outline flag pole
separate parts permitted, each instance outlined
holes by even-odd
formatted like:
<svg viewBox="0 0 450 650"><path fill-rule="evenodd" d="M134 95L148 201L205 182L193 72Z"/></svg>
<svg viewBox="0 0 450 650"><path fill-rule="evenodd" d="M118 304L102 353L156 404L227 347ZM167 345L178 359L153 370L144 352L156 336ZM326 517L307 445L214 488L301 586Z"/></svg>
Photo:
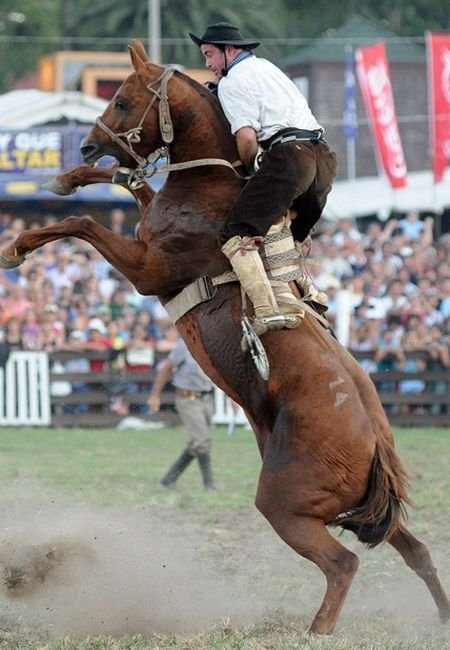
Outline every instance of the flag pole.
<svg viewBox="0 0 450 650"><path fill-rule="evenodd" d="M347 176L348 180L354 181L356 178L356 166L355 143L355 138L347 138Z"/></svg>
<svg viewBox="0 0 450 650"><path fill-rule="evenodd" d="M347 169L347 179L353 181L356 179L356 151L357 121L355 95L355 77L353 57L353 47L348 43L345 47L345 69L344 90L345 94L344 115L344 130L346 141Z"/></svg>
<svg viewBox="0 0 450 650"><path fill-rule="evenodd" d="M160 0L148 0L148 35L150 60L157 64L161 64L161 31L160 8Z"/></svg>

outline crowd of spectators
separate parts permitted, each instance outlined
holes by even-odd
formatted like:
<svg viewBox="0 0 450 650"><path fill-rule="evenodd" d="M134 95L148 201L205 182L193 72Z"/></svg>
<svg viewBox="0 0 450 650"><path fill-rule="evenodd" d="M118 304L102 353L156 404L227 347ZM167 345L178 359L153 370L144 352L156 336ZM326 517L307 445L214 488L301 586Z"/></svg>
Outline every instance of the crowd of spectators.
<svg viewBox="0 0 450 650"><path fill-rule="evenodd" d="M351 313L348 347L355 351L374 350L373 357L362 362L368 372L385 368L394 368L406 371L421 368L450 368L450 232L436 237L433 217L411 212L400 219L391 218L384 223L374 219L359 229L351 219L320 223L306 266L316 286L327 293L329 301L328 319L335 324L340 291L350 297ZM159 352L163 354L172 350L179 335L157 297L139 295L132 285L109 264L90 244L77 239L67 239L50 243L32 253L21 266L0 273L0 337L10 350L68 350L110 349L123 352L125 368L152 369ZM37 226L0 211L0 250L12 242L22 229ZM124 215L119 209L111 212L110 227L126 236L133 236L133 228L126 225ZM423 389L423 382L412 379L400 389L419 392ZM409 358L408 351L427 351L426 360ZM92 360L87 370L94 372L99 369Z"/></svg>
<svg viewBox="0 0 450 650"><path fill-rule="evenodd" d="M421 218L417 212L410 212L400 219L392 218L384 223L377 221L370 222L364 230L356 228L354 223L348 219L323 226L314 241L312 258L308 264L310 273L318 288L326 292L329 298L328 316L332 323L336 319L340 292L344 292L350 303L350 325L348 347L356 353L374 351L360 362L368 372L391 370L414 372L422 370L445 370L450 368L450 232L436 236L433 216ZM383 390L416 393L424 392L425 383L419 379L403 380L397 385L382 386ZM438 382L435 387L437 392L447 390L446 384ZM408 406L398 407L406 411ZM422 356L410 353L421 352Z"/></svg>
<svg viewBox="0 0 450 650"><path fill-rule="evenodd" d="M109 351L120 374L125 378L128 371L147 372L149 376L159 356L166 354L172 350L178 338L177 331L159 300L154 296L141 296L127 280L120 274L89 244L77 239L66 239L50 243L30 254L21 266L0 273L0 339L4 351L31 350L53 352L63 350L76 352ZM23 220L6 213L0 213L0 249L11 243L26 226ZM105 364L105 354L96 359L91 354L88 361L80 357L57 365L58 370L93 373L103 371ZM110 227L132 238L134 229L126 226L124 212L116 209L111 212ZM120 393L111 400L112 410L125 416L129 407ZM128 384L124 380L121 392L150 389L150 383ZM32 224L32 227L49 223L55 218L49 216L43 224ZM74 388L79 391L88 390L81 384Z"/></svg>

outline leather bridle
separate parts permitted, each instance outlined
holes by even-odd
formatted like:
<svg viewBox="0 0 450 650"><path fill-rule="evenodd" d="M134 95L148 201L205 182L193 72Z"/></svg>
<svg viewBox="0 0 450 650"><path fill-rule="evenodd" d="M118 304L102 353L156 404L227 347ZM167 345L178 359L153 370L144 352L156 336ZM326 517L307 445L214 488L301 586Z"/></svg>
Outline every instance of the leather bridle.
<svg viewBox="0 0 450 650"><path fill-rule="evenodd" d="M133 127L122 133L115 133L98 117L95 124L101 128L108 136L130 156L137 162L137 168L118 167L116 172L127 176L127 183L132 190L143 186L146 178L150 178L154 173L161 173L207 165L221 165L229 167L240 178L244 178L235 169L243 164L239 160L232 163L223 159L213 158L200 159L173 164L169 163L157 166L156 163L162 158L169 159L169 146L174 140L174 131L170 113L170 108L167 88L169 80L175 71L174 67L167 67L160 76L144 87L150 92L151 97L137 126ZM145 119L157 100L159 100L158 110L159 116L159 129L164 145L153 152L145 158L141 156L134 150L133 145L141 142L141 133Z"/></svg>
<svg viewBox="0 0 450 650"><path fill-rule="evenodd" d="M168 99L167 88L168 81L173 74L174 68L168 66L158 78L144 87L150 92L151 97L137 126L129 129L125 132L119 133L115 133L102 121L100 117L96 119L96 124L117 144L138 163L139 167L146 167L148 163L148 159L144 158L134 151L133 146L141 141L141 132L143 128L143 124L148 114L157 100L159 100L159 123L161 136L166 147L172 143L174 135L173 130ZM155 88L153 86L159 82L159 87Z"/></svg>

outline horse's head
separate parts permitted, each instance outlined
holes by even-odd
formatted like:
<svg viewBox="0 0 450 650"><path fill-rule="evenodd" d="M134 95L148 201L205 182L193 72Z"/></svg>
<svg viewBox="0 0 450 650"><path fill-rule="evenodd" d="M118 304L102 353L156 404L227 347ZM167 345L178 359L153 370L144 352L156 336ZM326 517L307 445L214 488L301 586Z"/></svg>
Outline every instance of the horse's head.
<svg viewBox="0 0 450 650"><path fill-rule="evenodd" d="M86 163L93 164L101 157L107 155L115 157L121 165L129 168L144 167L151 161L169 152L172 162L208 157L222 157L233 161L236 157L234 141L216 98L205 88L193 80L170 67L165 68L151 63L140 41L134 41L129 50L134 71L123 82L103 113L82 143L81 152Z"/></svg>

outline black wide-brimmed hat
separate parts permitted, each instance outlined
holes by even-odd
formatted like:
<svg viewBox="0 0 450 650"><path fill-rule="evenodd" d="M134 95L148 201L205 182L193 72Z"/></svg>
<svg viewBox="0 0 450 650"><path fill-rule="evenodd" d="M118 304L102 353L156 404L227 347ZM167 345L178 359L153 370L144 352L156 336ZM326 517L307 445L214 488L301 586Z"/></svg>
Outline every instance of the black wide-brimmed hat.
<svg viewBox="0 0 450 650"><path fill-rule="evenodd" d="M226 22L220 22L218 23L207 26L206 30L202 37L198 37L191 33L189 35L193 42L199 46L203 44L224 45L234 45L241 48L246 48L253 49L260 45L260 42L244 39L238 27L232 25Z"/></svg>

